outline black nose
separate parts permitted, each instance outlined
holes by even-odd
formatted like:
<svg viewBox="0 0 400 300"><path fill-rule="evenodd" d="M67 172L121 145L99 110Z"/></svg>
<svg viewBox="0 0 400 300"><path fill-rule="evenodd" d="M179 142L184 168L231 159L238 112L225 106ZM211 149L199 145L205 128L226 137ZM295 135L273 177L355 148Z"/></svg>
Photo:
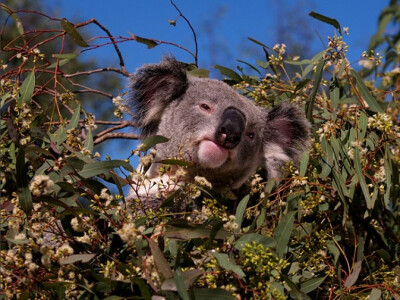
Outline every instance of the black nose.
<svg viewBox="0 0 400 300"><path fill-rule="evenodd" d="M233 108L229 108L224 111L221 121L219 125L215 134L215 139L218 144L223 147L227 149L233 149L239 144L240 140L245 128L245 118L243 114L237 110Z"/></svg>

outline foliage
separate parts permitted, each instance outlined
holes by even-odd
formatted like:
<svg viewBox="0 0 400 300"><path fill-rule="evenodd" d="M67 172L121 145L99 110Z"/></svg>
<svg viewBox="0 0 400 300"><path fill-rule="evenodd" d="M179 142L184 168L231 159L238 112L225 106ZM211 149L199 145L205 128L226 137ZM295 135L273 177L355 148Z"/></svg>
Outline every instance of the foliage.
<svg viewBox="0 0 400 300"><path fill-rule="evenodd" d="M119 116L125 112L123 94L115 96L77 84L73 79L83 73L64 73L64 68L82 52L111 43L122 61L117 43L131 41L157 46L166 42L132 36L115 38L96 19L74 25L65 19L48 18L56 26L42 35L40 29L26 32L16 12L1 4L18 28L18 36L2 49L10 55L3 63L1 78L1 294L3 298L44 299L151 299L155 294L170 299L236 299L361 299L400 298L400 227L400 189L399 66L400 42L388 44L385 54L390 53L390 66L375 52L366 52L360 61L364 69L359 73L347 62L344 29L329 38L327 48L310 59L286 59L285 45L278 44L271 48L256 40L250 40L264 49L267 58L253 67L261 77L249 77L240 68L236 71L219 66L227 81L258 104L269 107L282 101L299 103L313 125L313 144L298 166L286 165L287 176L278 184L254 174L243 195L230 194L231 201L214 194L204 177L175 189L166 186L162 196L166 199L160 208L148 209L145 198L127 203L123 191L124 185L136 189L147 180L145 175L131 167L128 160L137 155L143 164L153 161L153 153L149 148L166 139L156 136L145 142L125 160L99 160L93 146L114 137L133 138L137 136L113 131L133 124L127 121L116 122L98 121L81 107L80 95L84 90L92 95L105 94L112 98ZM109 41L82 38L77 29L92 23L103 29ZM189 205L196 199L203 205L181 213L172 212L170 203L186 201ZM174 163L180 170L174 175L177 183L188 165L178 159L165 160L164 172ZM60 51L49 56L42 53L39 49L49 41L59 41ZM84 76L108 71L128 75L122 63L120 69L107 68L83 71ZM77 49L69 53L62 52L65 39L73 39ZM313 17L341 29L336 20L313 13ZM291 78L285 72L287 65L298 67L298 72ZM104 124L114 125L94 135L95 126ZM37 83L46 74L51 76L47 82ZM395 6L398 17L400 7Z"/></svg>

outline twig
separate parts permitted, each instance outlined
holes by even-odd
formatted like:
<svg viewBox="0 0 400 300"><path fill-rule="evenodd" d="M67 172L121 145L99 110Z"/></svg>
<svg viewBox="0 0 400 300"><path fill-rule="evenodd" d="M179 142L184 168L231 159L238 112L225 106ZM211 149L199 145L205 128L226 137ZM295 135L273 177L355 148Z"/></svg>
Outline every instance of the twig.
<svg viewBox="0 0 400 300"><path fill-rule="evenodd" d="M93 123L101 125L119 125L127 123L128 125L126 126L136 127L136 123L131 121L111 121L97 120ZM58 121L53 121L55 122L47 122L43 124L45 125L61 125L62 123ZM82 119L77 122L80 124L85 123L85 120Z"/></svg>
<svg viewBox="0 0 400 300"><path fill-rule="evenodd" d="M84 26L88 24L93 23L102 29L107 34L113 45L119 59L122 72L125 73L127 73L123 58L119 48L116 42L115 43L115 38L111 35L110 31L99 22L95 19L90 19L90 20L76 25L75 27L79 27Z"/></svg>
<svg viewBox="0 0 400 300"><path fill-rule="evenodd" d="M115 130L124 128L128 127L132 127L132 124L133 122L124 121L119 124L110 128L107 129L99 133L95 136L95 139L105 135Z"/></svg>
<svg viewBox="0 0 400 300"><path fill-rule="evenodd" d="M100 143L108 139L132 139L136 140L140 139L140 136L137 134L133 134L118 132L116 133L109 133L102 136L94 140L94 143L95 145Z"/></svg>
<svg viewBox="0 0 400 300"><path fill-rule="evenodd" d="M88 71L83 71L70 74L62 74L62 76L66 78L70 78L78 76L86 75L90 75L94 73L104 72L108 71L109 72L115 72L121 74L126 77L129 77L129 73L128 71L110 67L104 67L106 68L102 68Z"/></svg>
<svg viewBox="0 0 400 300"><path fill-rule="evenodd" d="M195 65L198 66L198 48L197 37L194 29L190 22L183 14L177 6L173 1L174 0L170 0L171 3L178 12L181 17L185 20L192 32L194 38L195 48L195 56L194 54L195 61Z"/></svg>

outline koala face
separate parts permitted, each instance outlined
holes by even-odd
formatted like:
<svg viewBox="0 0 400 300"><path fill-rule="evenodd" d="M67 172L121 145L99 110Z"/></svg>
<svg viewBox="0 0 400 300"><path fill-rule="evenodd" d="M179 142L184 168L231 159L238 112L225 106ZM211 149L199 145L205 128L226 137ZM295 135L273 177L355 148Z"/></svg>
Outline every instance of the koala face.
<svg viewBox="0 0 400 300"><path fill-rule="evenodd" d="M265 168L269 177L280 177L280 169L287 160L297 160L309 143L309 124L294 106L286 103L269 110L256 106L248 99L223 82L215 80L188 76L182 66L171 57L166 57L161 63L154 65L145 65L132 76L131 93L131 101L136 113L138 125L142 130L143 137L158 134L170 139L167 143L157 144L155 161L177 156L179 152L184 159L193 163L188 170L188 177L202 176L208 179L217 190L228 186L233 189L239 188L260 166ZM151 177L157 177L158 165L154 164L147 173Z"/></svg>

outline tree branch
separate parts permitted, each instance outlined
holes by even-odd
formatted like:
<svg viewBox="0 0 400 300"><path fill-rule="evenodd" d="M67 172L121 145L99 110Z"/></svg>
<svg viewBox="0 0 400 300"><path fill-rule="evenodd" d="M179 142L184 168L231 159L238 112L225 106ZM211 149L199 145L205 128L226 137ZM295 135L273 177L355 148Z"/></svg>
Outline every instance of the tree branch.
<svg viewBox="0 0 400 300"><path fill-rule="evenodd" d="M185 20L192 32L194 38L195 48L195 54L194 56L195 60L195 64L198 68L198 49L197 36L193 27L190 22L183 14L177 6L173 1L174 0L170 0L170 2L178 12L181 17Z"/></svg>
<svg viewBox="0 0 400 300"><path fill-rule="evenodd" d="M140 139L140 136L137 134L133 134L118 132L116 133L108 133L94 140L94 144L96 145L108 139L132 139L136 140Z"/></svg>

